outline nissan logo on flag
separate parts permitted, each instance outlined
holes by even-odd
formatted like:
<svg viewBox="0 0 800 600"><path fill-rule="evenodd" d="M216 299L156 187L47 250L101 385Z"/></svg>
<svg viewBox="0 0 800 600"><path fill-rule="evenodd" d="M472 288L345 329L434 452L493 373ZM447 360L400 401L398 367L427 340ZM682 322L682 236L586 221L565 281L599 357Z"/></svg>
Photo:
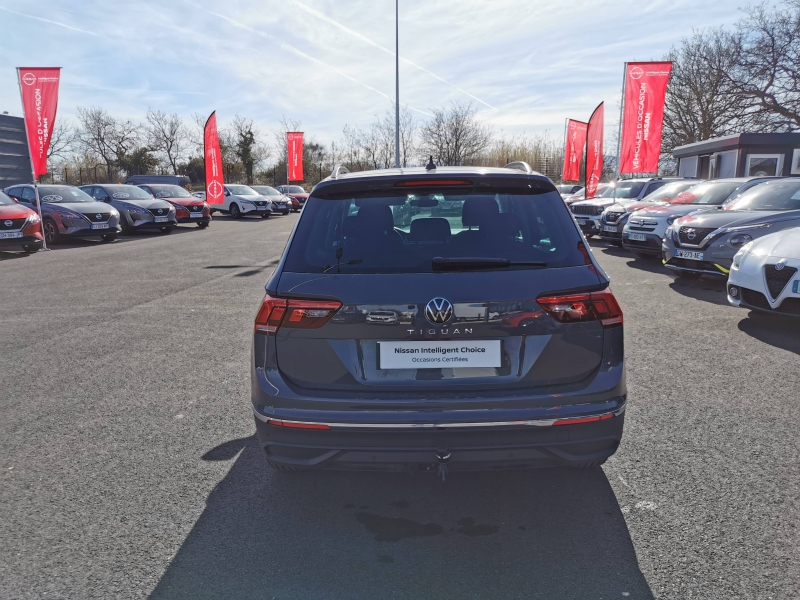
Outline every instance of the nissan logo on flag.
<svg viewBox="0 0 800 600"><path fill-rule="evenodd" d="M641 78L644 74L644 70L641 67L637 66L632 67L629 72L631 78L637 80Z"/></svg>
<svg viewBox="0 0 800 600"><path fill-rule="evenodd" d="M437 297L428 302L425 308L425 316L432 324L442 324L447 322L452 318L453 310L452 304L447 300L443 298Z"/></svg>
<svg viewBox="0 0 800 600"><path fill-rule="evenodd" d="M36 83L37 79L36 75L30 72L26 72L22 77L22 81L27 85L32 85Z"/></svg>

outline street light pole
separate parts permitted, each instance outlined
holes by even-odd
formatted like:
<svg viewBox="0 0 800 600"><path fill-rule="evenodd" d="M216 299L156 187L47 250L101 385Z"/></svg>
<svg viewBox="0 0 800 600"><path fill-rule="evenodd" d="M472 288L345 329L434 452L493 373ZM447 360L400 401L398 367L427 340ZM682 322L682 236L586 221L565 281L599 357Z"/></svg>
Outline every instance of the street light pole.
<svg viewBox="0 0 800 600"><path fill-rule="evenodd" d="M400 168L400 130L399 132L400 122L399 93L399 0L396 0L396 99L395 103L396 113L395 167Z"/></svg>

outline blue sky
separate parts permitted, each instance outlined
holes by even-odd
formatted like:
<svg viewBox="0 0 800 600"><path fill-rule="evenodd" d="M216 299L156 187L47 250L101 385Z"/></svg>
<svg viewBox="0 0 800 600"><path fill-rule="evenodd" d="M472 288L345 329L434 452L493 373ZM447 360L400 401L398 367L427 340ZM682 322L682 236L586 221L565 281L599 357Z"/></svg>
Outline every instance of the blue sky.
<svg viewBox="0 0 800 600"><path fill-rule="evenodd" d="M302 121L304 130L323 142L339 138L343 125L367 125L374 115L385 112L394 96L394 0L181 0L103 1L0 0L0 21L3 25L0 59L0 111L21 114L15 66L63 66L59 116L72 118L78 105L101 105L117 116L141 120L149 107L189 116L192 112L209 113L215 108L222 123L237 113L255 119L264 131L274 129L282 115ZM474 102L482 118L508 134L548 130L560 136L565 118L587 119L596 104L605 99L608 126L614 121L624 61L658 59L692 29L735 23L745 2L722 0L584 0L539 2L528 0L400 0L401 103L413 107L422 120L431 108L456 100Z"/></svg>

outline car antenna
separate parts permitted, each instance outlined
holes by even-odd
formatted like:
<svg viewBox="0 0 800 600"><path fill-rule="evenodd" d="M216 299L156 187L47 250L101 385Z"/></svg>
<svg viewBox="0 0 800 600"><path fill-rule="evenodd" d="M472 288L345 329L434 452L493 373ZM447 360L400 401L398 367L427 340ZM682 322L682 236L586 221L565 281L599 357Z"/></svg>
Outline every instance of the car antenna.
<svg viewBox="0 0 800 600"><path fill-rule="evenodd" d="M433 158L431 154L429 157L429 163L428 163L425 168L427 172L428 171L434 170L437 168L434 162L433 163Z"/></svg>

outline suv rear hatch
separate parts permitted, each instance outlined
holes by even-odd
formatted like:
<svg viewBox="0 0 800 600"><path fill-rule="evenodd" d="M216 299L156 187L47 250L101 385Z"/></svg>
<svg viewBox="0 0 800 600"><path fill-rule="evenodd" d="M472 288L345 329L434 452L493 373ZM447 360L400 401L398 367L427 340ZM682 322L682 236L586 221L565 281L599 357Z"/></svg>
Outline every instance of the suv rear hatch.
<svg viewBox="0 0 800 600"><path fill-rule="evenodd" d="M291 384L306 389L361 392L384 391L477 390L579 384L599 368L603 353L605 327L621 324L621 312L607 288L607 280L596 269L564 203L549 180L531 176L492 177L483 175L455 178L383 178L379 181L335 182L318 186L310 197L290 244L277 284L265 302L256 324L272 329L269 341L282 376Z"/></svg>

